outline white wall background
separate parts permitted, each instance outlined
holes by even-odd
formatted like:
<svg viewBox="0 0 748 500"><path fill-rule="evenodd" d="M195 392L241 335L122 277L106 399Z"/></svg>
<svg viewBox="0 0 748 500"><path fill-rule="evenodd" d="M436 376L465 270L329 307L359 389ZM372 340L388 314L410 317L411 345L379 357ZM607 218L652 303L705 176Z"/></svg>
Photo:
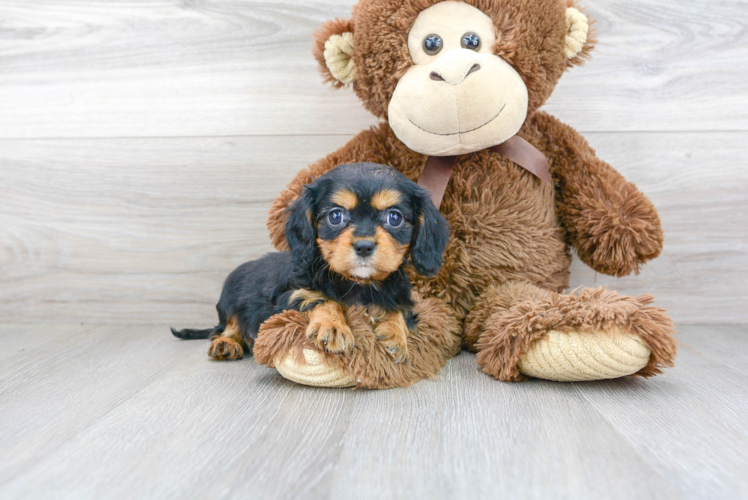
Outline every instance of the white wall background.
<svg viewBox="0 0 748 500"><path fill-rule="evenodd" d="M311 32L326 19L349 16L354 0L212 1L1 0L0 5L0 322L80 322L211 324L222 281L232 268L271 249L264 225L268 204L300 168L342 145L358 131L375 123L349 90L335 92L322 84L310 51ZM588 13L596 17L600 43L592 61L566 75L545 109L580 130L603 157L650 196L660 212L666 235L665 253L636 276L618 279L597 275L576 260L572 270L572 286L606 284L628 294L652 292L678 323L748 323L748 1L589 0Z"/></svg>

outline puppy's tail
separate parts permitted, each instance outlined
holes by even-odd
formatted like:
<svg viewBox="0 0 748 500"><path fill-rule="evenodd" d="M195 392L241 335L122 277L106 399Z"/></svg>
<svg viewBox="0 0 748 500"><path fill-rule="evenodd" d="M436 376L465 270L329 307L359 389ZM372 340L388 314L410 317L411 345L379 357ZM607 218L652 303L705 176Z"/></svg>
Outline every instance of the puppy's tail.
<svg viewBox="0 0 748 500"><path fill-rule="evenodd" d="M213 328L199 330L191 329L184 329L178 331L171 327L171 331L174 336L178 338L188 340L209 338L216 333L220 333L222 327L218 326Z"/></svg>

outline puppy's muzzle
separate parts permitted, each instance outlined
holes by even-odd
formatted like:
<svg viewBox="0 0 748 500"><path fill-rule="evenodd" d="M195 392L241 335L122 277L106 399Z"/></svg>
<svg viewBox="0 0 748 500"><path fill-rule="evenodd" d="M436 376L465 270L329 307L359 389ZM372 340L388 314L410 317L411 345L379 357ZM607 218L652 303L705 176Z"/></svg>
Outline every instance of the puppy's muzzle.
<svg viewBox="0 0 748 500"><path fill-rule="evenodd" d="M357 256L364 258L368 257L375 251L376 245L373 241L367 240L360 240L354 243L353 248Z"/></svg>

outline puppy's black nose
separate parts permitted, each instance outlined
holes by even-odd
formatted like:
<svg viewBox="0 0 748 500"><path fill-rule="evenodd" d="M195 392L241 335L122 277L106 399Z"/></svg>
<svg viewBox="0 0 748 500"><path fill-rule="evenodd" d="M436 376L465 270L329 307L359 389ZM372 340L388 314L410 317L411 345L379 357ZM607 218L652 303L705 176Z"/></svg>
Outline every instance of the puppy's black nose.
<svg viewBox="0 0 748 500"><path fill-rule="evenodd" d="M368 240L360 240L354 243L353 247L357 255L361 257L367 257L372 254L375 248L375 242Z"/></svg>

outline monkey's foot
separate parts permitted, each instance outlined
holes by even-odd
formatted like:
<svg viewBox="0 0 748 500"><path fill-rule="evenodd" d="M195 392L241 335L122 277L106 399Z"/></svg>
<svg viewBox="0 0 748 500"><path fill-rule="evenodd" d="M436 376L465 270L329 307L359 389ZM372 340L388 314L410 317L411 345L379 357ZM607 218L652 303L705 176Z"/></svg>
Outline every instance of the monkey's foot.
<svg viewBox="0 0 748 500"><path fill-rule="evenodd" d="M646 367L649 362L651 350L640 337L628 333L621 329L617 329L607 332L551 331L546 335L532 343L529 349L520 359L518 363L519 371L523 374L532 377L556 381L581 381L617 378L634 374Z"/></svg>
<svg viewBox="0 0 748 500"><path fill-rule="evenodd" d="M274 363L276 369L284 378L303 385L318 387L329 387L336 388L352 387L358 384L353 374L342 368L325 364L323 352L306 348L302 350L303 362L299 362L294 356L278 356Z"/></svg>
<svg viewBox="0 0 748 500"><path fill-rule="evenodd" d="M648 377L661 373L662 368L672 366L677 349L672 322L663 309L652 306L652 296L626 297L605 289L583 289L568 296L535 289L530 285L520 284L496 288L466 322L467 338L476 338L477 360L484 372L502 381L520 381L526 376L557 381L579 381L608 379L631 375Z"/></svg>

